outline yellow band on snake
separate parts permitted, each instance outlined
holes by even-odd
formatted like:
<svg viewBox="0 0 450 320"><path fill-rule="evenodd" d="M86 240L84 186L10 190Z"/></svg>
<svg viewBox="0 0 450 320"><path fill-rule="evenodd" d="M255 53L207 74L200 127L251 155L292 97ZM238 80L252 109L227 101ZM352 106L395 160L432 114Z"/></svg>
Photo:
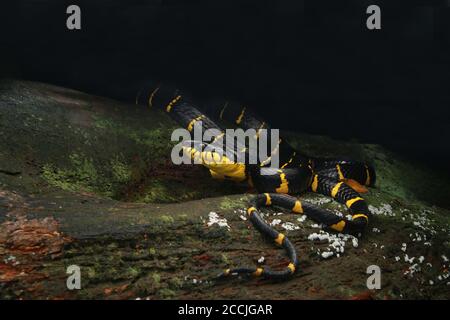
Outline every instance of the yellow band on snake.
<svg viewBox="0 0 450 320"><path fill-rule="evenodd" d="M339 232L342 232L346 224L347 223L343 220L341 220L341 221L337 223L330 226L330 228Z"/></svg>
<svg viewBox="0 0 450 320"><path fill-rule="evenodd" d="M247 209L247 214L250 215L255 211L256 211L256 208L255 207L251 207Z"/></svg>
<svg viewBox="0 0 450 320"><path fill-rule="evenodd" d="M293 212L296 213L302 213L304 212L303 209L301 202L298 199L295 203L294 207L292 209Z"/></svg>
<svg viewBox="0 0 450 320"><path fill-rule="evenodd" d="M255 272L254 271L253 275L259 277L257 276L261 276L264 270L263 268L257 268Z"/></svg>
<svg viewBox="0 0 450 320"><path fill-rule="evenodd" d="M340 182L336 184L333 188L331 192L331 196L334 198L335 198L337 193L338 193L340 187L343 183L344 182Z"/></svg>
<svg viewBox="0 0 450 320"><path fill-rule="evenodd" d="M266 206L270 206L272 204L270 195L267 193L265 193L266 199Z"/></svg>
<svg viewBox="0 0 450 320"><path fill-rule="evenodd" d="M349 209L351 207L353 203L358 202L356 201L364 200L364 199L360 197L356 197L354 198L347 201L346 200L346 205Z"/></svg>
<svg viewBox="0 0 450 320"><path fill-rule="evenodd" d="M311 185L311 188L313 192L316 192L318 187L318 175L314 175L313 181Z"/></svg>
<svg viewBox="0 0 450 320"><path fill-rule="evenodd" d="M363 217L364 218L368 221L368 216L364 214L356 214L352 216L352 220L353 220L357 218Z"/></svg>
<svg viewBox="0 0 450 320"><path fill-rule="evenodd" d="M291 263L287 266L291 271L293 273L294 273L296 269L294 264L292 263Z"/></svg>
<svg viewBox="0 0 450 320"><path fill-rule="evenodd" d="M282 245L282 243L285 237L285 235L281 233L279 233L276 239L275 240L275 241L277 244Z"/></svg>
<svg viewBox="0 0 450 320"><path fill-rule="evenodd" d="M338 174L339 180L344 180L345 178L342 172L341 168L339 164L337 164L336 167Z"/></svg>
<svg viewBox="0 0 450 320"><path fill-rule="evenodd" d="M179 95L173 99L167 106L166 108L166 112L170 112L174 104L178 102L181 98L181 96Z"/></svg>
<svg viewBox="0 0 450 320"><path fill-rule="evenodd" d="M243 117L245 113L246 108L244 107L241 112L237 119L236 120L236 124L238 124L239 125L242 121Z"/></svg>

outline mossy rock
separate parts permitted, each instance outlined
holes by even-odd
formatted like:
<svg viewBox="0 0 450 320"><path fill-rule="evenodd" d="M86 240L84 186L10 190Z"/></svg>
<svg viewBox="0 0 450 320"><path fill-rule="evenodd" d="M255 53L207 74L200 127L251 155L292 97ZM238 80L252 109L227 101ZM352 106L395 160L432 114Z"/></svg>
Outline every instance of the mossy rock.
<svg viewBox="0 0 450 320"><path fill-rule="evenodd" d="M298 134L286 134L298 149L311 155L337 157L343 156L374 162L378 173L377 185L364 196L374 214L368 230L356 248L349 243L340 257L323 259L319 253L328 250L329 243L309 241L308 236L319 231L312 221L273 209L264 213L269 223L277 219L276 229L283 230L298 250L300 261L299 272L286 282L242 279L219 282L214 277L224 268L259 264L277 267L286 262L283 251L263 239L245 218L245 209L252 196L236 185L213 181L202 167L174 166L170 164L170 131L177 125L164 114L141 106L127 104L45 84L17 81L2 81L0 85L0 240L0 298L79 299L217 299L314 299L347 299L368 297L378 299L449 299L448 271L450 216L447 195L449 190L446 178L375 145L338 141L326 137ZM301 198L338 213L346 215L346 208L324 196L308 193ZM366 268L374 264L380 266L382 273L382 289L368 291ZM81 268L82 290L68 290L66 268L75 264ZM227 223L220 226L211 219L212 211ZM406 274L417 263L421 270ZM284 223L297 228L285 230ZM412 264L405 259L416 258Z"/></svg>
<svg viewBox="0 0 450 320"><path fill-rule="evenodd" d="M72 90L34 82L24 82L3 80L0 84L0 107L2 111L0 119L0 171L0 183L31 193L45 192L53 187L72 192L85 192L119 200L166 203L236 192L229 184L212 184L206 169L197 166L193 171L185 166L174 166L170 160L170 154L174 143L170 139L171 133L177 126L168 116L156 110L142 106L121 103ZM184 183L183 175L190 175L195 182L190 184Z"/></svg>

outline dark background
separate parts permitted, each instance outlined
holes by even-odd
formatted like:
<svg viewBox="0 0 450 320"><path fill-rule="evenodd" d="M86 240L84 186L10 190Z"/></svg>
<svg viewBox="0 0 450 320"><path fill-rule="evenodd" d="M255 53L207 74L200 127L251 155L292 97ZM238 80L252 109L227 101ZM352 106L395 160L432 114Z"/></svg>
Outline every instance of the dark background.
<svg viewBox="0 0 450 320"><path fill-rule="evenodd" d="M48 82L127 101L134 101L135 94L146 80L160 80L178 84L200 97L227 97L250 105L271 122L273 127L381 144L414 159L427 162L434 167L450 171L449 125L450 113L450 1L379 1L357 0L348 1L212 0L112 0L108 1L16 0L11 5L1 4L1 71L3 76ZM82 11L82 31L66 30L66 9L69 4L78 4ZM366 27L366 7L371 4L379 4L382 11L382 30L369 31Z"/></svg>

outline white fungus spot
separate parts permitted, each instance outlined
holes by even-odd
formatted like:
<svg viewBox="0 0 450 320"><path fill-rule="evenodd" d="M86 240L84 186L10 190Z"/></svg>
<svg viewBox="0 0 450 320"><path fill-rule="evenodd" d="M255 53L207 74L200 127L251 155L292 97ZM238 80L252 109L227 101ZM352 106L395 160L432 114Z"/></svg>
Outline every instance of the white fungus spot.
<svg viewBox="0 0 450 320"><path fill-rule="evenodd" d="M290 222L285 222L280 226L284 229L289 231L296 230L300 229L300 227Z"/></svg>
<svg viewBox="0 0 450 320"><path fill-rule="evenodd" d="M406 252L407 246L407 244L406 243L402 243L401 251L402 250L404 252Z"/></svg>
<svg viewBox="0 0 450 320"><path fill-rule="evenodd" d="M328 252L324 252L320 255L325 259L326 259L334 255L334 253L330 251Z"/></svg>
<svg viewBox="0 0 450 320"><path fill-rule="evenodd" d="M370 212L375 215L396 216L394 212L393 214L392 207L390 204L383 203L385 204L381 204L381 206L377 208L377 207L370 205L368 206Z"/></svg>
<svg viewBox="0 0 450 320"><path fill-rule="evenodd" d="M220 227L225 227L230 230L230 226L228 224L227 220L224 218L220 218L218 214L215 212L210 212L208 216L209 218L209 220L207 224L209 227L215 224L216 224Z"/></svg>
<svg viewBox="0 0 450 320"><path fill-rule="evenodd" d="M273 219L271 223L270 224L271 226L275 226L281 223L282 221L279 219Z"/></svg>

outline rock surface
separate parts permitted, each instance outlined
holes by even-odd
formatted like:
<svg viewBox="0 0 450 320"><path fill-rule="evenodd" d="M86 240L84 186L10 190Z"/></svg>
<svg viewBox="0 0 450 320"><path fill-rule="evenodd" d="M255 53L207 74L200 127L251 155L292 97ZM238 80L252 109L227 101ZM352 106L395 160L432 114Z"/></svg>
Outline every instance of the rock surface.
<svg viewBox="0 0 450 320"><path fill-rule="evenodd" d="M448 181L430 170L411 163L379 146L337 141L325 137L294 134L287 135L293 144L310 154L374 160L378 174L377 186L365 196L374 215L366 235L360 239L325 233L314 223L299 216L269 210L265 218L288 235L297 248L300 258L300 272L287 282L274 282L258 279L237 279L219 282L212 280L219 271L231 266L262 264L275 267L286 263L284 252L261 238L245 219L244 209L251 194L243 187L211 180L207 172L199 167L174 166L170 162L170 133L177 125L165 115L156 111L41 83L4 80L0 85L0 298L12 299L25 298L57 299L94 298L106 299L209 298L367 299L450 298L450 280L448 268L450 255ZM325 197L306 193L301 198L346 215L345 208ZM371 265L378 265L382 271L381 290L368 290L366 269ZM68 291L66 268L77 264L81 269L81 290Z"/></svg>

